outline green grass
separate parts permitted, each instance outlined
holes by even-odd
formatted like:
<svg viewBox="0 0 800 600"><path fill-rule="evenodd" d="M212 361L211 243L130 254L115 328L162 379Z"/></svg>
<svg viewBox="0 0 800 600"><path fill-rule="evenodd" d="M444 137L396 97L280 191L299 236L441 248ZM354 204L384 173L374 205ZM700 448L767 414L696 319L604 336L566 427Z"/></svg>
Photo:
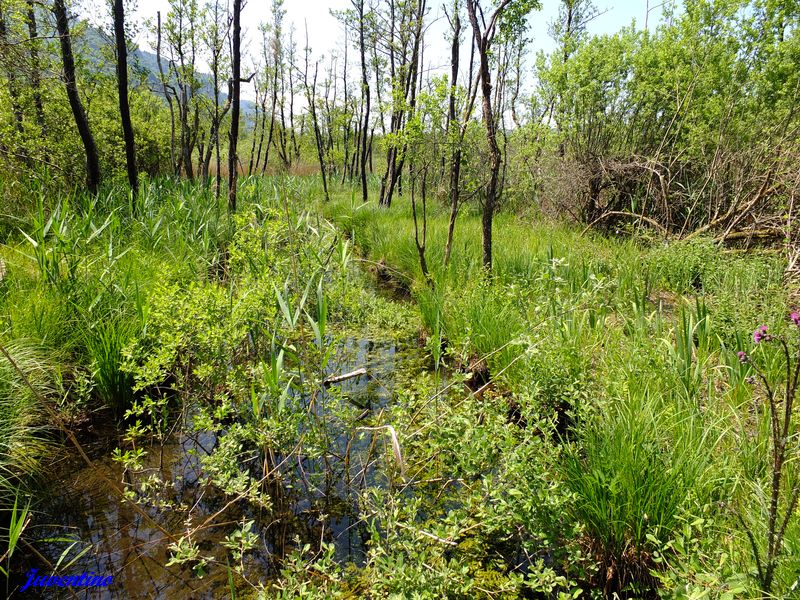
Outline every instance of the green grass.
<svg viewBox="0 0 800 600"><path fill-rule="evenodd" d="M40 461L47 449L46 423L45 408L41 403L42 398L52 395L54 387L53 372L54 365L48 362L40 348L30 341L16 340L9 343L3 343L4 352L0 357L0 506L4 506L8 499L14 495L19 487L28 483L30 477L38 475Z"/></svg>
<svg viewBox="0 0 800 600"><path fill-rule="evenodd" d="M748 569L747 544L731 510L718 511L712 526L726 541L693 557L679 556L674 544L693 517L740 494L742 478L762 477L761 471L744 475L738 456L763 469L764 447L740 414L758 392L745 383L734 352L751 349L750 333L758 322L784 329L789 297L782 276L784 260L776 254L727 252L708 240L651 245L647 240L606 238L561 224L500 214L495 221L493 277L487 281L480 264L481 232L479 215L464 210L458 221L451 264L442 265L448 220L445 207L434 205L428 217L428 260L435 286L430 290L420 272L408 202L396 201L389 211L340 197L320 209L346 231L368 261L386 265L408 279L430 340L428 348L438 364L439 339L447 340L445 359L452 365L485 358L498 387L515 392L521 412L533 420L551 416L559 439L567 440L567 452L554 468L572 495L570 515L583 528L593 584L623 593L644 593L658 584L668 589L672 581L717 578L720 590L740 589L742 569ZM728 553L722 560L737 564L716 572L705 560Z"/></svg>
<svg viewBox="0 0 800 600"><path fill-rule="evenodd" d="M689 498L701 505L710 499L697 495L710 487L700 479L708 475L709 451L715 450L706 438L697 439L698 417L689 410L678 411L662 405L663 399L644 388L612 403L602 419L591 421L581 435L581 442L566 453L563 469L566 484L574 494L573 515L584 525L591 547L601 565L601 573L614 573L615 585L620 588L647 589L654 579L649 570L656 568L651 558L657 549L675 535L679 522L680 511Z"/></svg>
<svg viewBox="0 0 800 600"><path fill-rule="evenodd" d="M40 394L34 394L16 369L0 360L0 494L8 503L27 474L35 473L48 441L42 399L62 411L102 409L115 420L165 382L183 398L223 405L249 424L260 398L247 370L284 348L287 373L305 373L296 384L314 381L330 356L327 337L352 331L423 336L419 350L445 377L405 372L387 421L397 432L405 463L432 482L459 482L458 486L399 490L368 517L392 509L409 516L402 531L453 527L433 537L458 539L454 556L433 553L431 561L459 578L468 594L477 590L463 577L498 578L512 589L569 592L605 588L622 593L684 589L691 594L710 584L729 591L740 585L755 597L747 544L731 507L746 506L754 524L762 517L748 495L761 488L766 473L763 425L750 415L760 396L735 352L752 350L751 330L760 323L785 332L788 295L780 255L731 253L706 240L653 245L643 238L612 239L566 225L500 213L495 222L494 273L488 278L481 267L481 218L466 206L458 220L451 263L443 264L448 215L445 206L430 201L427 257L434 285L427 284L420 270L408 200L399 197L389 211L360 203L354 190L333 187L333 202L323 204L317 178L255 177L242 179L240 212L232 218L209 186L166 180L144 182L138 212L132 215L125 188L107 188L96 198L73 196L31 202L30 213L0 219L8 240L0 249L7 273L0 283L0 339ZM535 571L560 583L520 583L495 563L499 547L518 537L532 554L560 564ZM417 539L406 537L401 555L387 547L357 575L377 589L392 590L391 565L420 562ZM436 386L484 363L493 384L477 399L455 384L442 395ZM258 431L290 440L306 413L294 409ZM791 565L797 564L800 528L793 522L787 533L782 589L792 587ZM412 302L395 302L375 293L372 272L395 280L394 291L409 289ZM159 408L142 427L166 427L166 398L149 398ZM403 590L411 593L425 578L425 570L407 569ZM780 378L779 364L767 350L758 355L765 371ZM386 513L381 527L391 528L398 516ZM283 580L303 582L303 574L294 572ZM232 460L214 457L230 469Z"/></svg>

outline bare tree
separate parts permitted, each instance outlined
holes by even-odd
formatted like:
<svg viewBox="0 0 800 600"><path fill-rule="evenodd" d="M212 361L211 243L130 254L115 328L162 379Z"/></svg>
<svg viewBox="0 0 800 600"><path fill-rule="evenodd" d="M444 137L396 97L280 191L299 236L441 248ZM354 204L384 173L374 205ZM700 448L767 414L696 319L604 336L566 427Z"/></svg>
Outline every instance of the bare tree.
<svg viewBox="0 0 800 600"><path fill-rule="evenodd" d="M113 7L114 29L117 59L116 65L120 115L124 141L126 158L126 167L129 183L134 200L134 209L139 190L139 183L137 166L134 134L130 111L128 92L127 44L125 35L124 14L124 7L123 0L114 0Z"/></svg>
<svg viewBox="0 0 800 600"><path fill-rule="evenodd" d="M311 85L309 85L308 77L310 48L309 43L307 25L306 26L305 66L303 82L306 95L306 99L311 117L315 140L324 194L326 202L330 200L328 191L326 167L324 155L323 141L318 122L316 107L316 90L319 62L315 62L314 75Z"/></svg>
<svg viewBox="0 0 800 600"><path fill-rule="evenodd" d="M87 168L87 187L92 194L97 194L101 176L97 147L89 125L88 119L80 98L75 77L75 64L70 35L68 15L64 0L54 0L53 9L57 31L59 36L63 67L63 79L72 113L85 151Z"/></svg>
<svg viewBox="0 0 800 600"><path fill-rule="evenodd" d="M357 11L359 32L359 40L361 64L362 76L362 86L363 124L361 127L360 142L361 146L360 151L360 165L362 196L362 201L366 203L368 199L367 178L366 171L367 167L366 163L367 159L367 132L369 128L370 104L370 90L365 53L365 23L364 0L352 0L353 5Z"/></svg>
<svg viewBox="0 0 800 600"><path fill-rule="evenodd" d="M231 97L231 120L229 140L228 172L228 206L230 212L236 212L238 172L238 155L237 151L239 128L241 75L241 54L240 50L241 40L241 21L242 0L233 0L233 21L232 50L231 54L232 60Z"/></svg>

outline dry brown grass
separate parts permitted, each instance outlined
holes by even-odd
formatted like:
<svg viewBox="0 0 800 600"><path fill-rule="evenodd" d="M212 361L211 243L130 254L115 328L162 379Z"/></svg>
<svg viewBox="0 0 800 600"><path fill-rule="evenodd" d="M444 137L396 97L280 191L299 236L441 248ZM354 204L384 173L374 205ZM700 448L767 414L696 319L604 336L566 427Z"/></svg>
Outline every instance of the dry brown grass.
<svg viewBox="0 0 800 600"><path fill-rule="evenodd" d="M302 160L291 166L288 171L270 161L265 173L266 175L270 176L282 174L288 174L294 176L311 176L319 174L319 166L312 162L307 162ZM241 177L248 175L247 169L249 164L249 157L246 161L241 159L239 164L238 173ZM227 160L223 160L219 169L223 179L227 179L229 172ZM216 167L212 159L209 171L209 177L216 177ZM254 174L260 174L261 170L260 164L257 172L254 168Z"/></svg>

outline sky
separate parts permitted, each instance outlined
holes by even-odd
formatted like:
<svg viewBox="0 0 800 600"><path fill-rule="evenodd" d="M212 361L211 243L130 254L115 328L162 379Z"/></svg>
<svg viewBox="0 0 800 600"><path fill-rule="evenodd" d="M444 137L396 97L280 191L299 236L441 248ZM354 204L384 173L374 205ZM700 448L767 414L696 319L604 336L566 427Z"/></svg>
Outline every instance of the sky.
<svg viewBox="0 0 800 600"><path fill-rule="evenodd" d="M331 15L331 10L345 9L352 5L350 0L285 0L286 17L284 22L286 31L293 24L296 30L297 49L301 52L305 45L305 31L306 25L313 58L330 57L332 51L342 55L344 44L344 30L340 22ZM649 27L653 26L660 16L662 0L594 0L601 14L590 23L588 28L590 34L613 33L635 20L638 28L643 28L649 11ZM425 37L424 69L445 72L449 58L448 25L442 8L443 0L430 0L428 21L430 25ZM548 25L557 15L559 0L541 0L542 9L531 13L529 17L529 65L539 50L547 52L553 49L554 43L548 34ZM247 0L242 13L243 35L245 39L242 49L254 58L259 52L258 23L271 22L270 0ZM168 11L168 0L137 0L134 19L141 20L148 18L155 20L156 12L160 10L163 17ZM151 50L149 42L150 35L141 26L136 41L143 49ZM243 86L243 96L252 100L252 91ZM251 65L253 60L243 57L244 65ZM354 59L353 66L358 66ZM201 63L200 70L205 70Z"/></svg>

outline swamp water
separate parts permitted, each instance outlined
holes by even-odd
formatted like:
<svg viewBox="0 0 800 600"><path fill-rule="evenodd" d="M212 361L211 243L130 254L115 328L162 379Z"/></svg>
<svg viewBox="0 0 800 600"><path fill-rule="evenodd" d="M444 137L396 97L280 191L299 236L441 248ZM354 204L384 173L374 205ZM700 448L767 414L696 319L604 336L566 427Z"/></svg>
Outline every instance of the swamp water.
<svg viewBox="0 0 800 600"><path fill-rule="evenodd" d="M148 520L110 490L106 479L119 483L122 479L122 467L108 456L95 460L91 468L76 460L54 477L48 500L40 505L28 531L40 556L17 571L37 568L40 574L80 575L85 572L114 577L109 587L28 589L12 597L119 599L138 598L208 599L230 597L226 559L227 549L221 545L241 521L255 521L251 530L259 537L255 549L243 556L244 578L250 583L266 582L275 576L279 558L306 543L317 549L321 540L334 544L336 560L363 563L367 530L358 515L358 493L366 487L387 484L377 465L384 459L390 440L383 429L356 436L360 420L380 426L380 411L392 402L396 374L420 372L420 350L411 345L347 338L327 369L332 376L364 368L368 373L333 384L341 393L321 393L316 411L328 411L329 403L350 402L360 414L348 431L338 428L330 432L332 452L324 459L296 456L276 457L287 462L289 476L267 485L273 507L262 510L240 500L229 505L230 498L205 483L199 457L210 452L219 441L213 433L175 432L160 452L153 447L144 466L166 483L157 493L172 505L191 509L187 511L147 505ZM179 539L187 531L187 513L193 528L214 516L211 526L201 528L193 539L201 554L217 561L202 578L186 565L165 566L170 559L169 540L164 531ZM239 575L234 575L238 587L247 587Z"/></svg>

